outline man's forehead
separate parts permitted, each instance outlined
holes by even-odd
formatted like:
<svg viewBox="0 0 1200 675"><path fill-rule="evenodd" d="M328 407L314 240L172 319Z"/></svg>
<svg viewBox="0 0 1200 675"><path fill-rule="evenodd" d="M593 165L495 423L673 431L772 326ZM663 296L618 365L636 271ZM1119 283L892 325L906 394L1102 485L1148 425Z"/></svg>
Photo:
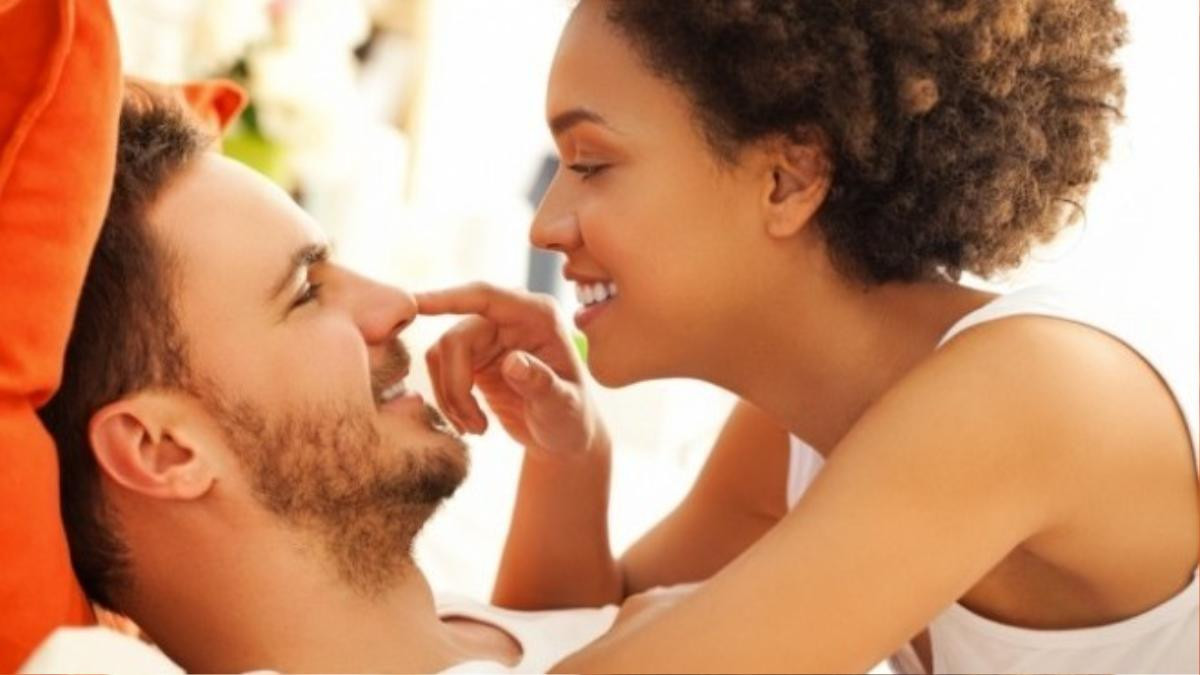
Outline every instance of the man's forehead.
<svg viewBox="0 0 1200 675"><path fill-rule="evenodd" d="M277 266L299 246L323 241L324 237L317 225L285 192L251 169L213 152L205 152L169 183L151 210L149 220L156 234L187 267L218 267L223 270L239 267L252 271L260 265Z"/></svg>

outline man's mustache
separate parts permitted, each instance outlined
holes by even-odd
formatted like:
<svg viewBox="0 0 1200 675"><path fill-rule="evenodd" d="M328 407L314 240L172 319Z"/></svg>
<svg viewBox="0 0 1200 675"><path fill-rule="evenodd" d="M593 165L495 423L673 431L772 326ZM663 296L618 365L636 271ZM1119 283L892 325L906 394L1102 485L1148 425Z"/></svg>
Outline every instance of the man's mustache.
<svg viewBox="0 0 1200 675"><path fill-rule="evenodd" d="M388 345L382 361L372 370L371 383L374 399L378 402L384 389L392 385L408 375L411 359L409 352L403 342L398 338Z"/></svg>

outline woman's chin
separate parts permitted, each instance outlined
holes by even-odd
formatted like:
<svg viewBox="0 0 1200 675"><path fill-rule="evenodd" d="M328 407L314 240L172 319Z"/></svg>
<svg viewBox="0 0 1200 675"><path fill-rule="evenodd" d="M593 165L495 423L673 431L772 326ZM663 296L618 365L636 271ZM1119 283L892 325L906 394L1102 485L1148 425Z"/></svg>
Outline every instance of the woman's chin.
<svg viewBox="0 0 1200 675"><path fill-rule="evenodd" d="M636 382L637 378L632 378L621 368L617 367L590 353L587 364L594 381L606 387L617 388Z"/></svg>
<svg viewBox="0 0 1200 675"><path fill-rule="evenodd" d="M587 368L595 381L608 388L618 388L645 381L670 377L651 365L632 358L630 353L609 354L605 349L597 349L593 344L588 351Z"/></svg>

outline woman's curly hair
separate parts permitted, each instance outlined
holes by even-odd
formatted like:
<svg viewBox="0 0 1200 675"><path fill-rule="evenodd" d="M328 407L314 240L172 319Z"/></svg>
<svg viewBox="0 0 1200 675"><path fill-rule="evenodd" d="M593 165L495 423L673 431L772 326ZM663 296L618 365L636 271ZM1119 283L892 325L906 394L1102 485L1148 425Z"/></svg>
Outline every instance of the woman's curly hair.
<svg viewBox="0 0 1200 675"><path fill-rule="evenodd" d="M823 140L833 168L833 187L816 220L838 266L858 279L877 283L957 276L964 270L984 276L1017 265L1034 244L1048 241L1074 220L1108 150L1110 121L1120 117L1125 89L1112 55L1126 40L1125 19L1112 0L609 0L608 19L634 45L652 71L683 88L715 153L729 163L746 144L776 135Z"/></svg>

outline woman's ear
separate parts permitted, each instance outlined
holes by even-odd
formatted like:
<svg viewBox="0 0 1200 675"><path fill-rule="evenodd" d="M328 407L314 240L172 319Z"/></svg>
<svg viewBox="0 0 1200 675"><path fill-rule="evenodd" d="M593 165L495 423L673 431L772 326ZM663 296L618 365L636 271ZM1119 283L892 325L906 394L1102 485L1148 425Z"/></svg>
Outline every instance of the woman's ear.
<svg viewBox="0 0 1200 675"><path fill-rule="evenodd" d="M103 473L116 483L133 492L161 499L189 500L199 498L209 491L215 480L214 469L203 453L186 440L187 433L172 427L171 403L159 395L147 394L117 401L103 407L93 415L89 425L89 440L95 458Z"/></svg>
<svg viewBox="0 0 1200 675"><path fill-rule="evenodd" d="M814 217L828 195L832 179L831 165L825 143L813 134L806 134L800 139L784 137L773 140L769 145L768 154L770 177L767 193L765 197L768 216L766 225L768 234L777 238L791 237L801 231Z"/></svg>

